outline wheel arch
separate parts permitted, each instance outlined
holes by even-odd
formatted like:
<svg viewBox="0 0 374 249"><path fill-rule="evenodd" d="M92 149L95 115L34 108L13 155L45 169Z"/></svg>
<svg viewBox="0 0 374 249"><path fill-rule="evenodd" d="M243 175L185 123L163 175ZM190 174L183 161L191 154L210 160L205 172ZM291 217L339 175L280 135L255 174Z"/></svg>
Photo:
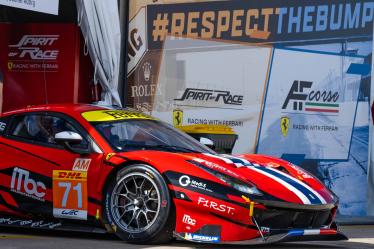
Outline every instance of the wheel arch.
<svg viewBox="0 0 374 249"><path fill-rule="evenodd" d="M108 231L109 232L115 233L117 229L112 226L107 218L107 214L105 213L106 209L105 205L107 205L106 200L106 195L109 187L112 182L116 177L119 171L127 167L134 165L142 165L149 166L152 170L156 171L165 182L166 186L170 199L170 214L166 222L166 228L172 231L171 235L175 229L176 223L175 215L176 211L176 208L172 192L169 188L170 181L164 176L160 170L156 167L152 163L140 160L126 160L113 168L107 176L104 183L102 190L102 220L103 224ZM157 242L163 242L166 237L161 236L159 239L153 240Z"/></svg>

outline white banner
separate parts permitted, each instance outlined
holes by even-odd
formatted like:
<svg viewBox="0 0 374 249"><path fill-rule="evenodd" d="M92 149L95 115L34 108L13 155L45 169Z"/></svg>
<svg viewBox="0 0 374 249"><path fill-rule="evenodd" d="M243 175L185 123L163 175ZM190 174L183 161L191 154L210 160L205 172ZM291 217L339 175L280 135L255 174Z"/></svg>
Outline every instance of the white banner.
<svg viewBox="0 0 374 249"><path fill-rule="evenodd" d="M4 5L6 6L24 9L39 12L56 15L58 15L59 5L59 0L0 0L0 5Z"/></svg>
<svg viewBox="0 0 374 249"><path fill-rule="evenodd" d="M363 63L363 58L357 57L344 57L337 55L322 53L276 49L270 77L260 138L258 153L268 154L280 157L284 154L304 154L306 159L331 160L347 160L351 144L351 140L361 76L350 72L353 65L359 65Z"/></svg>
<svg viewBox="0 0 374 249"><path fill-rule="evenodd" d="M239 137L233 149L233 153L243 153L254 152L258 125L260 117L262 98L264 92L267 72L270 61L272 49L268 47L257 47L237 45L229 47L227 44L213 41L189 40L183 40L190 46L204 46L202 51L195 52L176 48L176 44L181 41L171 37L165 42L163 60L160 70L152 115L172 124L179 118L177 126L192 126L209 129L219 126L224 129L230 130ZM183 72L175 79L171 74L170 72ZM176 117L176 111L180 112ZM179 69L176 65L180 65Z"/></svg>

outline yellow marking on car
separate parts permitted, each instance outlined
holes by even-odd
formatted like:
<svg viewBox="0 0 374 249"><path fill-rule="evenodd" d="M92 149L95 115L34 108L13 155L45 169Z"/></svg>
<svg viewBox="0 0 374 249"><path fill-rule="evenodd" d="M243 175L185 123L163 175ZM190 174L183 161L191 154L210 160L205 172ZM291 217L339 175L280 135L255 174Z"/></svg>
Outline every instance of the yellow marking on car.
<svg viewBox="0 0 374 249"><path fill-rule="evenodd" d="M82 113L82 117L88 121L89 122L104 122L121 120L136 119L146 119L153 120L154 118L145 114L139 112L123 110L100 110L98 111L91 111Z"/></svg>
<svg viewBox="0 0 374 249"><path fill-rule="evenodd" d="M106 155L106 159L107 161L111 159L115 154L116 153L109 153Z"/></svg>
<svg viewBox="0 0 374 249"><path fill-rule="evenodd" d="M254 202L252 202L254 201L250 202L250 212L249 213L250 217L253 217L254 209Z"/></svg>
<svg viewBox="0 0 374 249"><path fill-rule="evenodd" d="M255 204L254 202L250 200L251 199L245 196L243 194L242 197L248 204L249 202L249 216L252 217L253 217L254 209L254 204Z"/></svg>

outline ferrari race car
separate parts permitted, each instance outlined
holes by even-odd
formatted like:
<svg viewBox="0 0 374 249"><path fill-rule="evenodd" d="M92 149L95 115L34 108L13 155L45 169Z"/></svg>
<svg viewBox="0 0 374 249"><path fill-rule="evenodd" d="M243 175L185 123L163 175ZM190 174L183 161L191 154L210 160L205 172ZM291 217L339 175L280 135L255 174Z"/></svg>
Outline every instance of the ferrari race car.
<svg viewBox="0 0 374 249"><path fill-rule="evenodd" d="M0 119L0 225L48 229L114 233L125 241L135 243L156 243L167 242L173 238L204 243L255 244L291 241L322 240L340 240L347 239L337 228L333 220L337 210L338 199L321 182L304 170L288 162L268 156L256 155L219 155L182 132L161 121L130 109L114 109L92 105L69 105L38 106L4 113Z"/></svg>

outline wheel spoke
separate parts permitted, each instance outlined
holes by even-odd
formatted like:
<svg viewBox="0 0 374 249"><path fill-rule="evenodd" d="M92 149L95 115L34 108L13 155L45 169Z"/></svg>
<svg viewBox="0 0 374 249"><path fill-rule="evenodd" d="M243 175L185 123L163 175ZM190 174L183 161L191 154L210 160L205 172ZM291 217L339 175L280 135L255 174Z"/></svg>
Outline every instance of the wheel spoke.
<svg viewBox="0 0 374 249"><path fill-rule="evenodd" d="M142 211L142 212L146 219L147 225L150 223L149 219L147 215L147 212Z"/></svg>
<svg viewBox="0 0 374 249"><path fill-rule="evenodd" d="M129 223L126 224L126 227L129 227L134 220L138 212L139 211L136 211L134 210L132 217L129 222Z"/></svg>
<svg viewBox="0 0 374 249"><path fill-rule="evenodd" d="M150 194L151 194L154 187L153 184L149 190L148 189L147 197L150 198Z"/></svg>
<svg viewBox="0 0 374 249"><path fill-rule="evenodd" d="M130 206L135 204L132 203L128 203L130 204L122 205L115 205L113 206L117 208L121 208L125 209Z"/></svg>
<svg viewBox="0 0 374 249"><path fill-rule="evenodd" d="M127 184L126 186L126 181L123 181L123 184L125 188L127 193L130 194L136 195L135 194L137 193L134 193L128 189Z"/></svg>
<svg viewBox="0 0 374 249"><path fill-rule="evenodd" d="M132 211L133 212L135 212L135 210L133 209L129 210L125 210L121 215L119 218L119 221L121 221L125 214Z"/></svg>
<svg viewBox="0 0 374 249"><path fill-rule="evenodd" d="M139 221L139 217L141 213L140 209L136 216L136 221L135 219L137 226L138 230L140 228Z"/></svg>
<svg viewBox="0 0 374 249"><path fill-rule="evenodd" d="M146 180L144 177L143 180L139 188L141 190L144 184L144 183Z"/></svg>
<svg viewBox="0 0 374 249"><path fill-rule="evenodd" d="M148 213L149 212L154 213L158 212L156 210L148 209L148 207L146 212Z"/></svg>
<svg viewBox="0 0 374 249"><path fill-rule="evenodd" d="M134 199L129 197L128 194L117 194L115 195L124 197L130 201L133 201Z"/></svg>

